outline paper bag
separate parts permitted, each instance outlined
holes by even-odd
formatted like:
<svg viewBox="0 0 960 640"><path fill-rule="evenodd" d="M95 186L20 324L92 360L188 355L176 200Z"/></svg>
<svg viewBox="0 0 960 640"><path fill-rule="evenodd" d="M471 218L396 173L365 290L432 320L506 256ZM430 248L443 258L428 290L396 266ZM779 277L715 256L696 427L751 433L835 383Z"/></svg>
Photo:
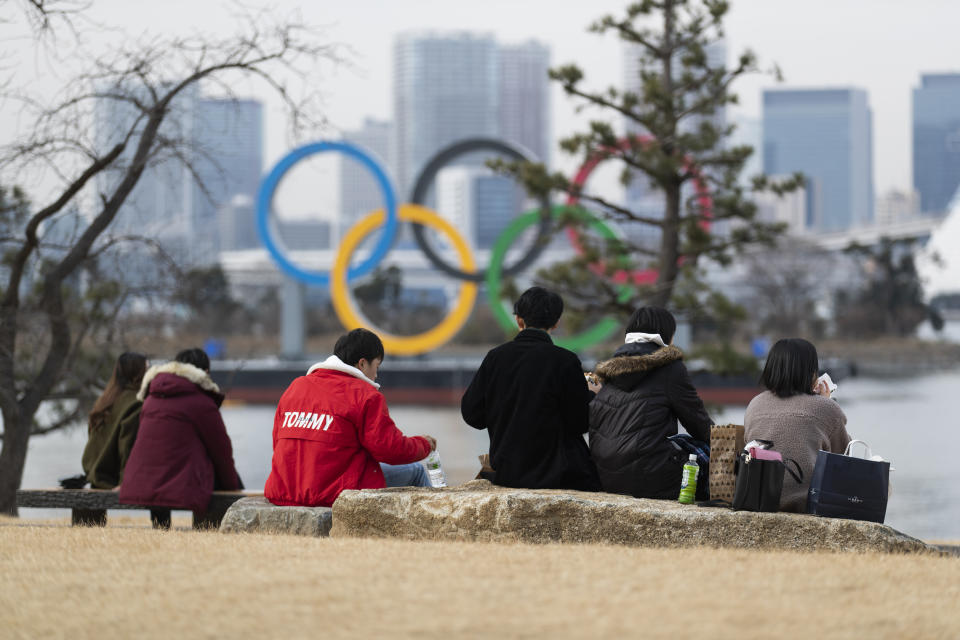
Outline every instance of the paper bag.
<svg viewBox="0 0 960 640"><path fill-rule="evenodd" d="M736 480L736 463L737 457L744 447L744 429L742 425L728 424L724 425L712 425L710 433L709 496L711 500L719 499L733 502Z"/></svg>

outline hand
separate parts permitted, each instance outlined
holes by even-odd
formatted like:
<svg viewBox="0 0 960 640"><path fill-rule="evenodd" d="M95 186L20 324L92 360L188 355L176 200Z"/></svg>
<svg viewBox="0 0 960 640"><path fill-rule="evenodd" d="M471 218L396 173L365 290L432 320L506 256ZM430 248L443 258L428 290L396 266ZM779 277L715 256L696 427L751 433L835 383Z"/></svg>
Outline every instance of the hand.
<svg viewBox="0 0 960 640"><path fill-rule="evenodd" d="M814 388L814 392L821 396L829 399L831 397L831 393L829 387L825 381L818 379L815 384Z"/></svg>
<svg viewBox="0 0 960 640"><path fill-rule="evenodd" d="M584 375L589 390L594 393L598 393L602 387L599 377L595 374L591 372L585 372Z"/></svg>
<svg viewBox="0 0 960 640"><path fill-rule="evenodd" d="M421 435L421 437L427 440L430 444L430 452L435 451L437 447L437 442L435 438L431 436L427 435Z"/></svg>

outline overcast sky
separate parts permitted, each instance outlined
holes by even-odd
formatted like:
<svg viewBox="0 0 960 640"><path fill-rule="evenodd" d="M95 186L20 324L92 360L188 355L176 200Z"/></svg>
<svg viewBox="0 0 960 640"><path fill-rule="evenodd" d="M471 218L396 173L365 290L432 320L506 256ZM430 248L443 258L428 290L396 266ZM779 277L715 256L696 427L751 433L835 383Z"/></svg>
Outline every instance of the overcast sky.
<svg viewBox="0 0 960 640"><path fill-rule="evenodd" d="M921 72L960 71L960 1L948 0L733 0L727 26L729 58L748 46L758 54L763 65L778 63L785 77L784 87L859 87L867 90L874 115L874 179L878 193L891 188L908 189L911 185L911 91L918 83ZM409 29L468 30L494 33L503 42L537 39L551 46L553 65L574 61L584 69L589 85L600 87L620 83L622 65L619 41L585 32L590 22L607 13L620 13L627 3L622 0L565 1L561 0L356 0L349 2L278 0L246 0L245 6L269 6L282 13L300 10L307 23L322 26L330 40L350 45L353 65L326 73L323 87L332 134L357 126L365 116L391 117L391 44L396 33ZM157 3L138 0L92 0L94 19L138 35L144 32L206 32L224 34L233 30L232 7L212 0L165 0ZM42 59L30 53L29 42L5 40L4 59L31 75L39 73L41 82L50 82L53 75ZM776 85L770 77L758 76L742 80L735 88L742 101L736 113L759 117L761 88ZM276 104L268 102L265 170L288 149ZM554 91L553 135L558 139L574 130L579 122L561 91ZM10 121L0 129L3 138L12 135Z"/></svg>

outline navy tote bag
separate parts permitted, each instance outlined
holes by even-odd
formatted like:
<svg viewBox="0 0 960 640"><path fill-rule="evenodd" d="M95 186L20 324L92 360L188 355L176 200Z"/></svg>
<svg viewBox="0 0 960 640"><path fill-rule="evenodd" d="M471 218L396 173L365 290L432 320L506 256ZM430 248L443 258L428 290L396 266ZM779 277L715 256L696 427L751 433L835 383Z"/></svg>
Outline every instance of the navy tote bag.
<svg viewBox="0 0 960 640"><path fill-rule="evenodd" d="M853 443L867 444L859 440L852 440L843 455L819 450L808 494L807 511L811 514L828 517L854 519L881 523L884 521L888 495L890 463L886 461L849 456ZM867 456L871 453L867 446Z"/></svg>

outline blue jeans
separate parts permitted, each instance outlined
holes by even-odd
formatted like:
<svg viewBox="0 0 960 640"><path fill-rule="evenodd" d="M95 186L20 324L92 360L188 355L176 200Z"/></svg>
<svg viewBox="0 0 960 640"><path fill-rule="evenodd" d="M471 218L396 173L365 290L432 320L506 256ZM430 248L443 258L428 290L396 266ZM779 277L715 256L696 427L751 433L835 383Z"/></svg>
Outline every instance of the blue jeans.
<svg viewBox="0 0 960 640"><path fill-rule="evenodd" d="M407 486L428 487L432 486L425 468L421 463L417 462L415 463L396 465L380 464L387 487L400 487Z"/></svg>

